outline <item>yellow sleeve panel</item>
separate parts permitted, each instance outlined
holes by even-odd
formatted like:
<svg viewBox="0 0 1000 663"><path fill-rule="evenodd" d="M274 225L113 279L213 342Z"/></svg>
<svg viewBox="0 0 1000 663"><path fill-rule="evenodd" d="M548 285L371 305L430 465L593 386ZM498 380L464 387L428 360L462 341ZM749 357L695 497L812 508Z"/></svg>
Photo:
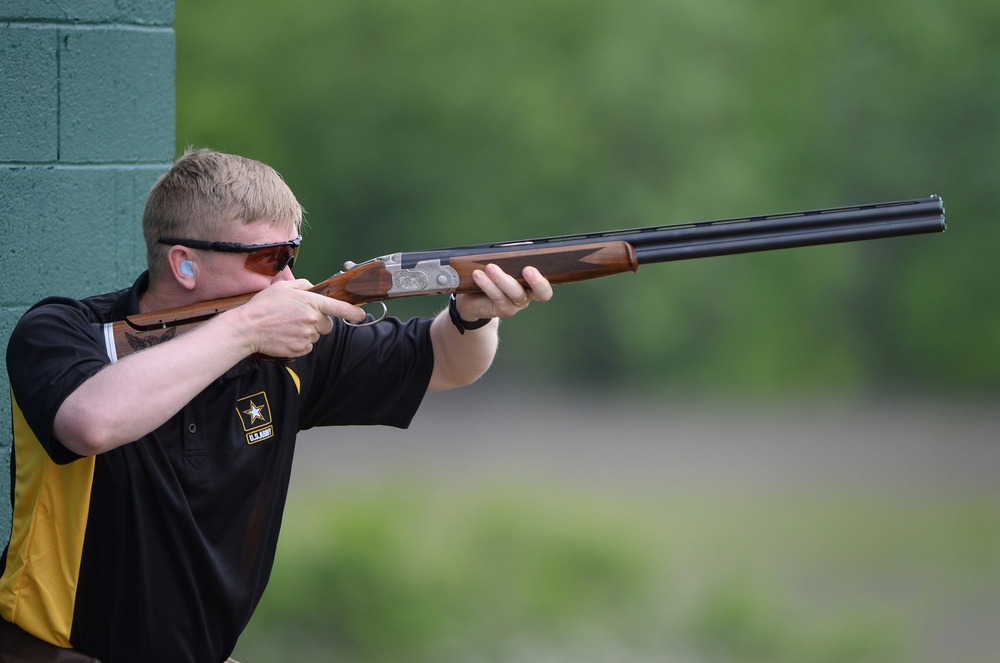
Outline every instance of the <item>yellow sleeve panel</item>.
<svg viewBox="0 0 1000 663"><path fill-rule="evenodd" d="M11 536L6 565L0 578L0 616L41 639L61 647L71 647L70 636L96 458L86 457L62 466L54 463L27 424L16 402L12 397L12 417L15 451L15 497Z"/></svg>

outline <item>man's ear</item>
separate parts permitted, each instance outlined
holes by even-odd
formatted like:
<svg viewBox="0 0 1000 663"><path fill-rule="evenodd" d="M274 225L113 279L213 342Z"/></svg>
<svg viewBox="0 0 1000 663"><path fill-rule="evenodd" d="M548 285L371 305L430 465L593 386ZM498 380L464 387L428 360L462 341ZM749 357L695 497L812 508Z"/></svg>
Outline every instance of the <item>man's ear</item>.
<svg viewBox="0 0 1000 663"><path fill-rule="evenodd" d="M168 251L167 257L170 271L176 282L184 288L190 290L194 289L196 282L198 270L198 266L191 251L185 247L175 246Z"/></svg>

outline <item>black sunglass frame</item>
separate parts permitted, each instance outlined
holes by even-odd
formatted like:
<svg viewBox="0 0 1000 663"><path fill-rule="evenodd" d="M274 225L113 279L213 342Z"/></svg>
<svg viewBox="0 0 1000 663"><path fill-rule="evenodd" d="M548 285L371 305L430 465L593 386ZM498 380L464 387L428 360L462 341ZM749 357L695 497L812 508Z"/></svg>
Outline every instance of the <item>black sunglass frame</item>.
<svg viewBox="0 0 1000 663"><path fill-rule="evenodd" d="M271 275L272 276L293 265L302 240L301 235L292 240L281 242L262 244L245 244L237 242L212 241L175 238L163 238L158 240L159 244L183 246L189 248L229 253L255 254L272 249L287 248L292 249L288 256L274 262ZM247 269L261 273L259 269L255 269L251 264L251 257L248 255Z"/></svg>

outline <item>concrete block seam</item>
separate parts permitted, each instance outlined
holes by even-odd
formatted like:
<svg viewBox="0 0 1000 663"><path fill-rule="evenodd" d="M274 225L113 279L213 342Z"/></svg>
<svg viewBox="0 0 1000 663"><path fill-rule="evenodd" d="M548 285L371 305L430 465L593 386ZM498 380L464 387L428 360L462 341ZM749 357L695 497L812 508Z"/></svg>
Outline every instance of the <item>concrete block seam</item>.
<svg viewBox="0 0 1000 663"><path fill-rule="evenodd" d="M90 30L106 30L148 32L165 32L174 33L173 25L154 25L130 23L91 23L69 22L39 22L35 21L25 22L7 20L0 23L0 29L25 29L48 30L56 29L85 31Z"/></svg>

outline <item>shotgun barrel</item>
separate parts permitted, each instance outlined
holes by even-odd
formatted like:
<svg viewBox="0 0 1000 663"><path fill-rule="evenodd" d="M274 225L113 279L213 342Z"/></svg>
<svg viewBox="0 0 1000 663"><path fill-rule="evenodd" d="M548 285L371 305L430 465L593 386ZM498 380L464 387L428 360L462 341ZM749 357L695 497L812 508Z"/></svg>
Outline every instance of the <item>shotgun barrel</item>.
<svg viewBox="0 0 1000 663"><path fill-rule="evenodd" d="M946 230L945 208L940 196L926 198L901 201L691 223L566 235L403 253L401 262L405 267L426 260L445 260L454 257L550 246L564 246L614 240L626 241L634 247L639 265L698 258L928 233L939 233Z"/></svg>

